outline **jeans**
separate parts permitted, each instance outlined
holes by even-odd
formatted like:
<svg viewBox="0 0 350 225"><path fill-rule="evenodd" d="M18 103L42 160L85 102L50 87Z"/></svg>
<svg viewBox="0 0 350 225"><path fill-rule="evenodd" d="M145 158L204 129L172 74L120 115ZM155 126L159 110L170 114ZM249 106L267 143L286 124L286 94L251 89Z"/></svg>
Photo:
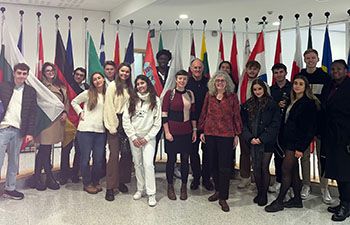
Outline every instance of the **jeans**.
<svg viewBox="0 0 350 225"><path fill-rule="evenodd" d="M156 193L156 189L155 174L153 159L155 150L155 145L156 141L155 139L151 139L146 145L140 148L135 147L130 139L130 144L134 165L135 169L135 173L137 181L137 189L138 191L142 191L146 190L147 195L153 195Z"/></svg>
<svg viewBox="0 0 350 225"><path fill-rule="evenodd" d="M5 190L12 191L16 189L16 177L18 170L19 162L19 158L20 148L22 140L19 129L13 127L10 127L6 128L0 129L0 172L2 167L5 155L6 150L7 150L8 158L8 164L6 178Z"/></svg>
<svg viewBox="0 0 350 225"><path fill-rule="evenodd" d="M98 184L103 174L103 164L105 152L106 138L106 133L86 132L82 132L78 131L77 134L78 141L81 153L81 157L80 161L81 167L81 172L83 180L83 186L87 186L91 184L95 185ZM90 156L92 152L92 162L93 160L91 171L90 168Z"/></svg>

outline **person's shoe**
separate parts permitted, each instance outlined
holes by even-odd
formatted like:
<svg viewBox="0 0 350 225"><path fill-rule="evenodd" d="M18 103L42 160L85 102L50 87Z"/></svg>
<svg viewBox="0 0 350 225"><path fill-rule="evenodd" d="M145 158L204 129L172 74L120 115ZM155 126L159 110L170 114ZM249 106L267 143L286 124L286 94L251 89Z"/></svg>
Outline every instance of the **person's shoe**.
<svg viewBox="0 0 350 225"><path fill-rule="evenodd" d="M56 190L60 189L60 185L59 184L55 179L52 174L47 174L46 179L46 184L47 188L51 189L52 190Z"/></svg>
<svg viewBox="0 0 350 225"><path fill-rule="evenodd" d="M258 206L265 206L268 202L268 198L266 193L265 195L261 195L258 200L257 202Z"/></svg>
<svg viewBox="0 0 350 225"><path fill-rule="evenodd" d="M276 212L284 210L284 206L281 204L279 204L277 200L274 200L271 204L265 207L265 211L268 212Z"/></svg>
<svg viewBox="0 0 350 225"><path fill-rule="evenodd" d="M110 201L114 201L115 197L114 198L114 193L113 189L107 189L106 191L105 200Z"/></svg>
<svg viewBox="0 0 350 225"><path fill-rule="evenodd" d="M91 185L87 185L89 186L84 186L83 189L84 191L90 194L97 194L98 192L98 190L96 189L97 188Z"/></svg>
<svg viewBox="0 0 350 225"><path fill-rule="evenodd" d="M214 189L214 186L210 180L206 181L203 181L202 184L206 190L211 191L215 190Z"/></svg>
<svg viewBox="0 0 350 225"><path fill-rule="evenodd" d="M181 174L180 170L178 166L177 165L174 169L174 176L179 179L181 179Z"/></svg>
<svg viewBox="0 0 350 225"><path fill-rule="evenodd" d="M238 188L242 189L248 187L250 185L251 181L251 179L249 178L241 178L241 180L238 186Z"/></svg>
<svg viewBox="0 0 350 225"><path fill-rule="evenodd" d="M229 212L230 210L230 209L226 201L227 200L219 200L219 205L220 205L222 210L225 212Z"/></svg>
<svg viewBox="0 0 350 225"><path fill-rule="evenodd" d="M187 185L188 184L182 183L180 191L180 200L187 200L188 197L187 192Z"/></svg>
<svg viewBox="0 0 350 225"><path fill-rule="evenodd" d="M22 200L24 198L24 194L16 190L11 191L5 190L3 194L3 197L15 200Z"/></svg>
<svg viewBox="0 0 350 225"><path fill-rule="evenodd" d="M208 197L208 201L213 202L218 200L219 198L219 192L215 192L214 194Z"/></svg>
<svg viewBox="0 0 350 225"><path fill-rule="evenodd" d="M198 180L193 180L190 185L190 189L193 190L197 190L199 188L199 184L200 184Z"/></svg>
<svg viewBox="0 0 350 225"><path fill-rule="evenodd" d="M133 199L136 200L138 200L142 198L144 196L144 192L142 191L135 191L137 192L133 195Z"/></svg>
<svg viewBox="0 0 350 225"><path fill-rule="evenodd" d="M67 184L68 180L68 178L64 175L60 175L59 183L60 185L64 185Z"/></svg>
<svg viewBox="0 0 350 225"><path fill-rule="evenodd" d="M332 215L331 219L333 220L331 221L343 221L348 217L350 216L350 203L341 203L339 211Z"/></svg>
<svg viewBox="0 0 350 225"><path fill-rule="evenodd" d="M120 183L118 188L121 193L127 193L128 192L128 188L124 183Z"/></svg>
<svg viewBox="0 0 350 225"><path fill-rule="evenodd" d="M47 189L46 184L42 181L41 176L37 177L35 174L32 178L32 183L31 188L33 188L39 191L43 191Z"/></svg>
<svg viewBox="0 0 350 225"><path fill-rule="evenodd" d="M260 196L259 193L255 198L254 196L253 202L257 204L259 200Z"/></svg>
<svg viewBox="0 0 350 225"><path fill-rule="evenodd" d="M148 204L151 208L152 207L156 206L157 203L155 194L153 195L149 195L148 200Z"/></svg>
<svg viewBox="0 0 350 225"><path fill-rule="evenodd" d="M303 206L302 199L298 198L294 198L296 197L292 198L288 201L283 203L283 206L286 208L303 208Z"/></svg>
<svg viewBox="0 0 350 225"><path fill-rule="evenodd" d="M74 175L71 177L72 183L79 183L80 181L80 180L79 176L75 175Z"/></svg>
<svg viewBox="0 0 350 225"><path fill-rule="evenodd" d="M306 200L309 196L311 192L310 186L308 185L303 185L301 192L301 198L304 200Z"/></svg>
<svg viewBox="0 0 350 225"><path fill-rule="evenodd" d="M97 192L99 192L103 191L103 189L101 185L99 184L94 184L96 185L92 185L97 189Z"/></svg>
<svg viewBox="0 0 350 225"><path fill-rule="evenodd" d="M173 184L168 184L167 193L168 198L171 200L176 200L176 195L175 193Z"/></svg>
<svg viewBox="0 0 350 225"><path fill-rule="evenodd" d="M329 192L329 189L327 188L323 189L321 189L322 197L323 204L324 203L328 205L332 204L333 202L333 200Z"/></svg>
<svg viewBox="0 0 350 225"><path fill-rule="evenodd" d="M338 212L340 210L341 206L340 203L339 205L330 207L327 208L327 211L334 214Z"/></svg>

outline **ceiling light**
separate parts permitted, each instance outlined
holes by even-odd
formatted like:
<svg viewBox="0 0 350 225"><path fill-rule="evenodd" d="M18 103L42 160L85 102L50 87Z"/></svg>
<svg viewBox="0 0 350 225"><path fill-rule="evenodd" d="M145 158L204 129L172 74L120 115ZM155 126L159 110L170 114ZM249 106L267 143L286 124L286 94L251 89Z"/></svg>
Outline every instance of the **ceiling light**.
<svg viewBox="0 0 350 225"><path fill-rule="evenodd" d="M280 24L280 22L278 21L276 21L271 24L274 26L279 26Z"/></svg>
<svg viewBox="0 0 350 225"><path fill-rule="evenodd" d="M178 16L180 17L178 18L183 19L188 19L188 15L186 14L182 14Z"/></svg>

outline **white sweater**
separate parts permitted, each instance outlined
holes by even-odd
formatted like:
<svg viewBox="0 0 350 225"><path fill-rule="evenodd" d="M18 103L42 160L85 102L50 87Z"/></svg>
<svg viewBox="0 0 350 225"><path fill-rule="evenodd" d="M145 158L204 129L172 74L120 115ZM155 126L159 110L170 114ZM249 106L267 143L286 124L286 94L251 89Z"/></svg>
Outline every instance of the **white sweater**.
<svg viewBox="0 0 350 225"><path fill-rule="evenodd" d="M142 95L138 93L138 95L141 100L136 105L135 110L135 114L130 118L128 107L129 107L129 101L125 106L123 114L123 127L127 135L132 141L139 137L143 137L144 139L148 141L154 138L157 134L161 127L161 106L159 98L157 96L157 103L153 110L150 110L150 105L149 94Z"/></svg>
<svg viewBox="0 0 350 225"><path fill-rule="evenodd" d="M104 98L103 94L99 93L98 96L98 100L97 104L93 110L89 110L88 107L88 90L85 90L77 96L72 100L71 104L78 115L82 112L84 112L84 120L80 120L79 123L77 130L79 131L88 132L104 133L105 131L104 125L103 122L104 102ZM84 103L84 109L80 108L80 104Z"/></svg>

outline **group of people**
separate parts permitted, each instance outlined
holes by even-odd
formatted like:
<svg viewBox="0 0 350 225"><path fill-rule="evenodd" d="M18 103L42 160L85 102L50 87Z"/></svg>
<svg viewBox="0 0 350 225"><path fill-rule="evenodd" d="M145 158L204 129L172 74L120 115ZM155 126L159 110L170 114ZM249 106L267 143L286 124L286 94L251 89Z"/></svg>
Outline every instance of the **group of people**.
<svg viewBox="0 0 350 225"><path fill-rule="evenodd" d="M133 161L137 183L137 190L133 197L135 201L147 195L149 207L157 205L154 163L158 144L163 133L167 158L166 168L167 196L171 201L177 199L174 187L174 170L177 160L177 154L180 154L181 185L179 199L187 200L188 179L190 165L193 178L189 188L195 190L199 188L201 177L203 187L214 193L207 199L212 202L217 200L223 211L228 212L230 208L226 201L229 197L230 179L234 170L236 145L240 144L240 170L241 182L237 188L249 187L252 167L257 194L252 202L265 207L265 212L275 212L288 208L303 208L302 199L306 199L310 191L310 144L315 138L323 201L327 204L333 203L327 186L329 178L337 181L340 201L339 205L327 209L333 214L332 220L341 221L350 216L350 177L349 173L350 151L350 106L349 102L350 80L347 75L348 66L344 60L335 60L331 67L331 76L316 67L319 55L315 49L308 49L303 56L307 67L290 82L286 79L287 69L284 64L276 64L272 68L275 83L270 87L258 77L260 65L256 60L247 62L245 70L248 78L244 89L232 80L232 67L229 61L223 61L216 72L210 78L203 75L204 65L200 59L195 59L191 62L190 71L180 70L174 75L175 86L166 92L162 100L158 97L150 79L143 75L138 75L135 80L131 80L131 65L122 62L117 68L111 60L104 64L104 74L96 72L90 76L91 85L84 84L86 69L77 67L73 74L75 81L82 91L70 102L67 96L67 89L57 76L55 65L46 62L42 69L42 83L63 102L65 110L50 126L34 138L36 91L25 83L30 68L22 62L14 67L13 83L0 83L0 105L3 109L0 113L0 169L7 150L9 162L4 195L16 199L21 199L25 196L15 189L20 144L23 137L28 141L35 140L39 145L35 160L35 168L31 186L42 192L46 188L57 190L70 179L74 182L79 182L79 170L82 177L83 190L92 195L102 191L101 178L106 177L106 201L113 201L118 192L129 192L126 184L130 182ZM169 77L170 51L163 49L157 55L159 80L164 85ZM58 183L53 175L50 158L53 144L64 143L61 153L61 171ZM79 124L71 139L68 113L71 105L79 117ZM271 187L269 166L273 154L275 159L276 184ZM278 198L268 205L268 192L271 188L279 190ZM70 168L69 155L73 144L75 148L74 167ZM299 158L302 164L303 184L299 176ZM293 192L293 197L285 201L288 192ZM106 143L109 150L109 157L106 161ZM44 183L42 175L42 168L47 176ZM202 150L202 164L199 155L200 145Z"/></svg>

